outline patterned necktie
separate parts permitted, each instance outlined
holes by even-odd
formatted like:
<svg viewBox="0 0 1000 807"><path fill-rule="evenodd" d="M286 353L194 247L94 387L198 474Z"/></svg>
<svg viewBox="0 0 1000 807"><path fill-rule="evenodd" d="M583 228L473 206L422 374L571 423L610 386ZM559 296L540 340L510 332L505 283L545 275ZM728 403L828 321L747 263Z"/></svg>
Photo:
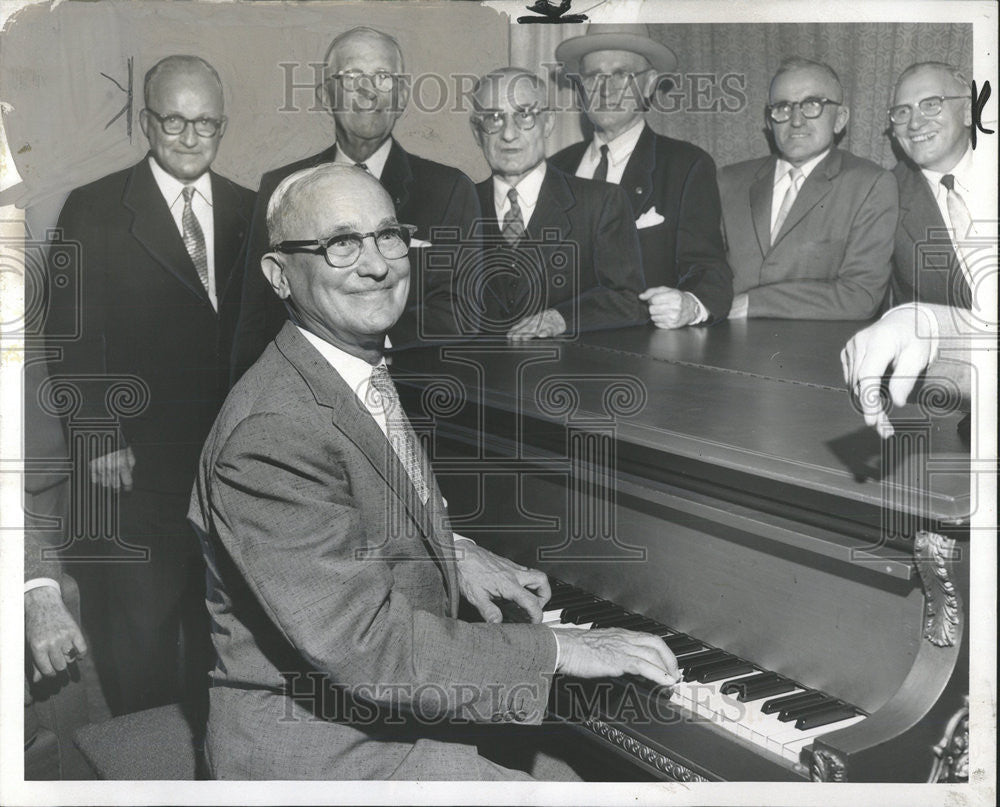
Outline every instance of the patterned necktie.
<svg viewBox="0 0 1000 807"><path fill-rule="evenodd" d="M183 238L186 249L194 264L201 282L205 290L209 292L209 282L207 256L204 235L197 218L192 210L192 199L195 189L191 186L185 186L182 192L184 200L184 206L182 216Z"/></svg>
<svg viewBox="0 0 1000 807"><path fill-rule="evenodd" d="M791 182L786 192L771 231L771 243L773 244L777 236L780 232L784 222L792 206L804 180L803 172L797 167L793 167L789 173Z"/></svg>
<svg viewBox="0 0 1000 807"><path fill-rule="evenodd" d="M608 145L605 144L600 147L601 156L593 176L593 180L606 181L608 172L609 163L608 159L609 149Z"/></svg>
<svg viewBox="0 0 1000 807"><path fill-rule="evenodd" d="M516 189L512 188L507 192L507 197L510 202L510 206L503 220L502 235L505 241L512 246L524 235L525 229L521 210L518 201Z"/></svg>
<svg viewBox="0 0 1000 807"><path fill-rule="evenodd" d="M365 171L370 173L369 169L366 163L362 162L357 162L356 161L355 166L360 168Z"/></svg>
<svg viewBox="0 0 1000 807"><path fill-rule="evenodd" d="M424 475L422 459L423 453L418 439L402 407L392 379L385 365L381 364L372 369L371 384L381 396L383 410L386 416L389 442L407 473L423 504L429 499L429 487Z"/></svg>

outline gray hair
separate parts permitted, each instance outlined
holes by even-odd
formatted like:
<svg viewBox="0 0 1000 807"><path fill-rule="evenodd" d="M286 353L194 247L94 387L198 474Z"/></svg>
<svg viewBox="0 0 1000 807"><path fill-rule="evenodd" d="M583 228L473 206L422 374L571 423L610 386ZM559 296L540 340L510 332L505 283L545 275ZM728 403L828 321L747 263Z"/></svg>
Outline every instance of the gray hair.
<svg viewBox="0 0 1000 807"><path fill-rule="evenodd" d="M405 72L404 56L401 48L397 40L391 36L368 26L357 26L337 36L331 43L324 57L324 77L326 78L330 72L331 63L335 56L337 49L342 43L351 38L359 35L383 40L389 43L394 49L397 55L400 72Z"/></svg>
<svg viewBox="0 0 1000 807"><path fill-rule="evenodd" d="M775 80L782 74L802 69L817 69L825 73L836 85L840 95L840 99L829 99L843 101L844 97L843 86L836 71L827 63L798 56L793 56L783 59L771 80L769 91Z"/></svg>
<svg viewBox="0 0 1000 807"><path fill-rule="evenodd" d="M948 63L937 61L924 61L912 64L903 70L897 79L894 86L893 93L894 98L900 84L904 79L917 72L924 69L937 70L947 75L956 82L956 85L961 86L964 91L968 91L970 86L970 82L963 72L954 66Z"/></svg>
<svg viewBox="0 0 1000 807"><path fill-rule="evenodd" d="M526 69L513 66L505 66L491 71L478 79L472 89L473 109L479 108L478 95L487 85L505 79L512 81L521 80L526 80L530 85L543 99L543 105L547 107L547 85L544 79Z"/></svg>

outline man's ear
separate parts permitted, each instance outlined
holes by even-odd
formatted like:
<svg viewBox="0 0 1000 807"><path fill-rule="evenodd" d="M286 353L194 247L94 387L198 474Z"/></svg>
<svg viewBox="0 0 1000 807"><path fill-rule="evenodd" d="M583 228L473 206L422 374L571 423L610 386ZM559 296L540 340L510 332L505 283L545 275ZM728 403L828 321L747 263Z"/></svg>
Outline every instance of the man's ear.
<svg viewBox="0 0 1000 807"><path fill-rule="evenodd" d="M276 253L270 252L262 256L261 261L261 270L271 287L280 299L284 300L288 298L290 294L290 288L282 265Z"/></svg>
<svg viewBox="0 0 1000 807"><path fill-rule="evenodd" d="M548 109L542 113L543 117L543 133L545 138L548 138L553 130L555 121L554 117Z"/></svg>
<svg viewBox="0 0 1000 807"><path fill-rule="evenodd" d="M220 141L225 133L228 120L227 116L221 116L219 130L216 136Z"/></svg>
<svg viewBox="0 0 1000 807"><path fill-rule="evenodd" d="M837 108L837 115L834 128L835 134L840 134L845 128L849 120L850 114L849 108L846 105L842 105Z"/></svg>
<svg viewBox="0 0 1000 807"><path fill-rule="evenodd" d="M144 135L149 140L148 130L150 123L150 113L145 109L141 109L139 115L139 120L141 129Z"/></svg>

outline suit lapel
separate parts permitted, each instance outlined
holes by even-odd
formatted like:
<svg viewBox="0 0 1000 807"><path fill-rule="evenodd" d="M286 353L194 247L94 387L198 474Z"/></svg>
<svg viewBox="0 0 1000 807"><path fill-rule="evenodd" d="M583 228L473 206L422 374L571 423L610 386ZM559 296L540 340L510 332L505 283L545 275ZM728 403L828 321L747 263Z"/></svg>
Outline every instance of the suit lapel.
<svg viewBox="0 0 1000 807"><path fill-rule="evenodd" d="M233 278L238 277L244 256L242 248L249 225L240 204L240 199L231 184L216 174L211 174L213 205L214 242L216 285L216 294L220 309Z"/></svg>
<svg viewBox="0 0 1000 807"><path fill-rule="evenodd" d="M319 404L329 410L332 426L346 436L363 454L392 492L395 502L403 507L420 530L443 572L453 608L458 600L457 579L451 542L452 537L439 502L441 496L431 469L426 465L431 493L426 506L421 503L405 469L376 422L360 403L354 393L320 353L305 339L292 322L286 322L275 341L278 348L309 386Z"/></svg>
<svg viewBox="0 0 1000 807"><path fill-rule="evenodd" d="M840 152L835 147L821 163L817 165L804 182L780 230L776 235L773 246L778 244L820 201L832 191L833 185L832 180L839 174L842 161Z"/></svg>
<svg viewBox="0 0 1000 807"><path fill-rule="evenodd" d="M773 181L776 159L772 157L764 160L749 188L749 200L754 229L762 256L766 256L771 247L770 234L771 206L774 185Z"/></svg>
<svg viewBox="0 0 1000 807"><path fill-rule="evenodd" d="M171 215L168 205L155 181L146 158L132 169L123 194L123 206L132 213L131 234L155 260L193 294L208 305L208 296L184 244L183 239Z"/></svg>
<svg viewBox="0 0 1000 807"><path fill-rule="evenodd" d="M649 126L645 126L627 163L619 185L627 192L636 219L653 204L654 172L656 165L656 142L655 135Z"/></svg>
<svg viewBox="0 0 1000 807"><path fill-rule="evenodd" d="M561 171L550 164L546 171L532 216L526 227L526 236L540 241L543 228L557 228L563 241L569 240L572 236L572 223L567 213L575 204L575 198Z"/></svg>
<svg viewBox="0 0 1000 807"><path fill-rule="evenodd" d="M410 197L413 178L408 155L397 142L393 140L380 180L393 199L397 212L407 203Z"/></svg>

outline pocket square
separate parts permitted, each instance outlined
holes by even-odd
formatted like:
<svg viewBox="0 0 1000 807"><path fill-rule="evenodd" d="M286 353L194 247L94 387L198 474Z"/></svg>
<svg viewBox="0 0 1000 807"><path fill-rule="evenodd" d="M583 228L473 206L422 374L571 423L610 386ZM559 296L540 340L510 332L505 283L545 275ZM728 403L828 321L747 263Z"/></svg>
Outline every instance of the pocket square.
<svg viewBox="0 0 1000 807"><path fill-rule="evenodd" d="M652 227L660 224L664 222L664 217L658 213L654 207L642 214L635 222L636 228L641 229Z"/></svg>
<svg viewBox="0 0 1000 807"><path fill-rule="evenodd" d="M413 248L431 247L432 243L429 241L425 241L418 239L414 237L410 241L410 247Z"/></svg>

